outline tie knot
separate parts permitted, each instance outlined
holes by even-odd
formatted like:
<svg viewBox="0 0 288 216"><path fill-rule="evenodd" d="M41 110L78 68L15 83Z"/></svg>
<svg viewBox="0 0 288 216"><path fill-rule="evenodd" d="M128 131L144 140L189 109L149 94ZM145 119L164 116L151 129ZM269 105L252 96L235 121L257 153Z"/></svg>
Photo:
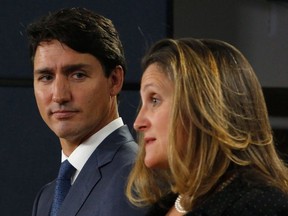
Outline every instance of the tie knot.
<svg viewBox="0 0 288 216"><path fill-rule="evenodd" d="M59 179L70 179L74 173L76 169L70 164L68 160L66 160L63 162L62 163L60 167L58 178Z"/></svg>

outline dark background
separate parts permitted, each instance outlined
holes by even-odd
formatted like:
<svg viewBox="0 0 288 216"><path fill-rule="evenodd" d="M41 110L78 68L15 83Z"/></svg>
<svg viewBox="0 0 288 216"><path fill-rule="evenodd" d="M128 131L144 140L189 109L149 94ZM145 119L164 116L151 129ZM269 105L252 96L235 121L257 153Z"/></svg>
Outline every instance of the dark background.
<svg viewBox="0 0 288 216"><path fill-rule="evenodd" d="M0 101L2 113L0 119L0 133L2 137L0 148L0 202L1 216L30 216L34 197L41 186L55 178L60 160L60 148L59 141L42 120L38 112L33 94L32 77L32 68L29 60L25 29L30 22L51 11L65 7L83 6L95 11L111 19L118 30L125 49L128 66L126 79L123 91L120 96L120 114L133 132L132 127L139 101L138 91L141 74L140 61L147 48L154 42L165 37L186 37L215 38L225 40L239 48L250 61L256 72L263 87L278 148L283 154L287 152L288 117L287 113L288 107L288 63L287 59L288 55L288 4L280 1L275 2L264 0L174 0L62 0L16 0L12 1L1 0L0 5Z"/></svg>
<svg viewBox="0 0 288 216"><path fill-rule="evenodd" d="M250 62L256 73L262 85L270 117L270 121L274 131L276 144L279 151L287 161L288 143L288 75L288 0L212 0L175 0L173 7L173 36L177 38L180 37L213 38L220 39L228 42L240 49Z"/></svg>
<svg viewBox="0 0 288 216"><path fill-rule="evenodd" d="M0 148L0 216L26 216L31 215L33 202L36 194L43 185L55 178L60 161L60 145L58 140L42 120L38 111L33 93L32 78L32 66L28 57L28 49L25 30L27 25L34 20L43 15L60 8L82 6L95 11L111 19L120 34L126 54L128 69L124 89L120 96L120 111L125 122L131 127L134 120L139 99L138 90L138 83L141 75L140 70L140 60L145 51L153 42L170 34L169 26L168 13L171 14L171 5L168 0L83 0L24 0L1 0L0 5L0 94L1 111L0 124L0 133L2 137Z"/></svg>

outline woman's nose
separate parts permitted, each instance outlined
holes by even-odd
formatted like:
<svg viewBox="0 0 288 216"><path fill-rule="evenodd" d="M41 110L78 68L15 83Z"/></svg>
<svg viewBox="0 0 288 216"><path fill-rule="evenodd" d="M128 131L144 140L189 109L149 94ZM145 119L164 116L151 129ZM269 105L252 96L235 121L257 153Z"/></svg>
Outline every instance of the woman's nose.
<svg viewBox="0 0 288 216"><path fill-rule="evenodd" d="M135 130L140 132L146 130L148 128L149 124L148 120L143 108L141 108L134 122L133 126Z"/></svg>

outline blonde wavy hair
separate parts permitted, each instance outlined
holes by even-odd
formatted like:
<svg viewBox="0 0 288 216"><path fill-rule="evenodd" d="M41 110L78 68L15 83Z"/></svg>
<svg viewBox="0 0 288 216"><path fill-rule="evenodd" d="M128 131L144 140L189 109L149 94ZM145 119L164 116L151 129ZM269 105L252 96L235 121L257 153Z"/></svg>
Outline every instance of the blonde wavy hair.
<svg viewBox="0 0 288 216"><path fill-rule="evenodd" d="M173 82L175 87L171 112L169 138L167 157L169 164L169 170L149 169L144 164L145 151L140 133L139 140L140 149L135 165L130 174L126 191L128 199L137 206L152 204L170 192L184 194L185 198L183 204L185 209L189 210L201 199L211 193L217 184L218 180L226 174L231 167L237 168L243 167L248 169L267 184L278 188L288 194L288 172L285 165L278 155L275 149L272 132L268 117L266 105L260 84L251 66L241 52L231 45L219 40L185 38L181 39L164 39L153 45L142 60L143 72L150 64L157 63Z"/></svg>

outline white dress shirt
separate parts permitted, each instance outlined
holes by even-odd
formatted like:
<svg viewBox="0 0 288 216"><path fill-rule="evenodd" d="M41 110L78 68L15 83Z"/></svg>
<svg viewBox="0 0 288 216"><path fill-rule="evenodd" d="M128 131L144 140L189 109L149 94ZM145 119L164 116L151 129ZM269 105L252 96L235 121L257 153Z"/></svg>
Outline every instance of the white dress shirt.
<svg viewBox="0 0 288 216"><path fill-rule="evenodd" d="M72 153L68 158L62 151L62 162L67 159L76 169L76 171L73 177L72 178L72 184L73 184L80 172L91 155L103 140L114 131L120 127L124 125L121 117L119 117L108 124L90 137L84 142L79 145Z"/></svg>

